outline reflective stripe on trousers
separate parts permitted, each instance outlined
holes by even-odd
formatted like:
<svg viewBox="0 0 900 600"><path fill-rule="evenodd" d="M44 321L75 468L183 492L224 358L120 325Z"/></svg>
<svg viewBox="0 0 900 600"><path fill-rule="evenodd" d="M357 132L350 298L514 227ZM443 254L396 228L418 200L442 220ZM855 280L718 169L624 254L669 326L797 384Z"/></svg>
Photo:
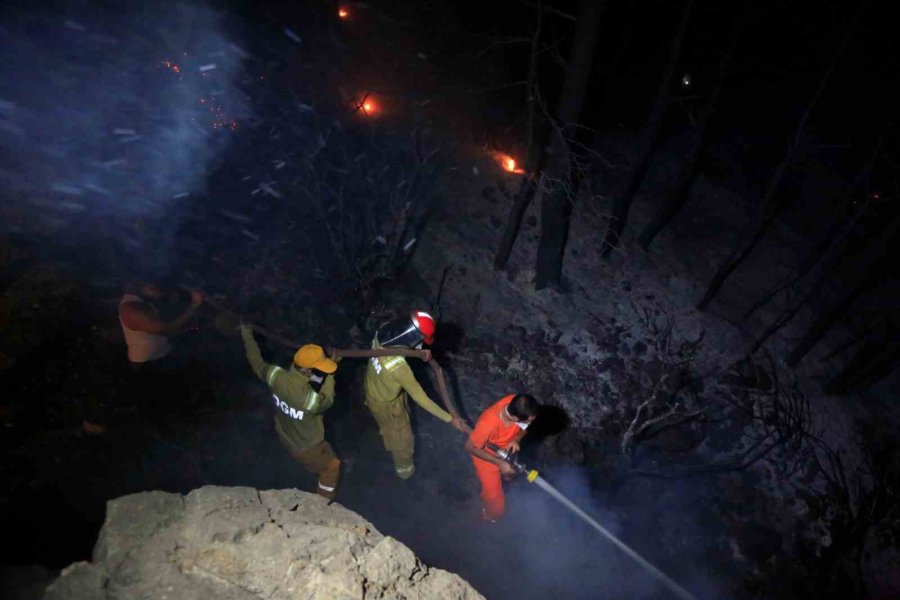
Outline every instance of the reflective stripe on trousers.
<svg viewBox="0 0 900 600"><path fill-rule="evenodd" d="M330 500L334 499L339 482L341 462L336 456L327 441L323 440L304 451L298 451L292 447L281 438L282 443L288 450L293 458L302 464L308 471L318 474L318 479L316 493Z"/></svg>

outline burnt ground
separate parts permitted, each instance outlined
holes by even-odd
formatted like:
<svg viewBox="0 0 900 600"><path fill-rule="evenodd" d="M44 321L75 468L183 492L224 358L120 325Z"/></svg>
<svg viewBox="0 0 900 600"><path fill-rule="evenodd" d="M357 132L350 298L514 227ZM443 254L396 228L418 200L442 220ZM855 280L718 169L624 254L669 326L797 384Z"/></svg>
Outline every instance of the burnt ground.
<svg viewBox="0 0 900 600"><path fill-rule="evenodd" d="M317 68L326 95L343 75L356 80L348 88L376 88L386 101L385 125L400 129L410 105L442 149L441 168L433 183L438 198L405 276L385 283L369 321L354 318L345 297L332 290L318 301L297 291L310 279L294 272L298 240L285 236L259 202L245 211L249 189L212 180L217 197L198 200L175 237L176 269L288 335L345 345L366 345L374 322L408 306L431 306L440 293L441 326L436 355L451 373L456 397L470 417L510 390L529 389L551 406L524 451L527 460L635 548L701 598L794 597L830 589L836 598L856 594L847 578L823 582L823 557L838 533L807 446L784 443L746 468L739 461L766 439L785 398L800 398L809 411L804 427L849 453L853 470L862 460L853 453L858 423L896 421L886 399L891 384L853 399L827 398L818 385L840 362L822 359L841 340L839 332L795 374L783 369L779 358L802 325L774 340L754 364L734 365L759 321L738 326L732 322L761 280L789 272L791 252L808 243L783 224L723 294L708 315L691 308L741 222L739 207L747 202L721 181L705 178L693 206L646 256L627 240L609 262L598 260L598 236L608 197L578 205L566 259L566 291L534 291L530 283L539 222L533 205L506 275L494 273L490 261L517 177L503 174L484 148L484 126L475 115L502 115L483 94L467 93L493 74L479 73L454 36L441 37L420 24L436 18L408 8L389 14L371 9L340 42L341 69ZM14 362L3 371L0 514L4 564L61 566L88 557L108 499L151 488L182 492L207 484L310 489L315 481L290 460L273 435L269 396L248 370L240 342L207 308L197 330L178 340L192 360L192 396L178 399L163 430L140 422L126 383L128 375L115 312L122 266L100 253L95 277L85 278L70 253L53 256L20 243L5 258L5 304ZM489 598L667 598L643 572L536 489L520 481L509 486L509 518L490 528L479 522L478 488L458 433L416 410L417 474L409 483L397 480L361 396L362 362L349 360L340 366L337 404L326 416L328 435L345 465L340 501L413 549L427 563L459 573ZM898 589L889 541L867 544L866 578L872 597L887 597ZM649 217L655 194L665 189L682 142L673 139L633 212L636 225ZM628 156L628 136L616 134L597 146L611 165L597 173L598 185L616 186ZM682 408L623 452L622 440L642 401L654 418L676 403ZM211 205L245 215L253 236L223 237L203 224L212 218ZM90 436L81 430L83 407L99 402L110 431ZM289 355L273 344L264 350L270 359L286 364ZM705 334L696 348L683 346Z"/></svg>

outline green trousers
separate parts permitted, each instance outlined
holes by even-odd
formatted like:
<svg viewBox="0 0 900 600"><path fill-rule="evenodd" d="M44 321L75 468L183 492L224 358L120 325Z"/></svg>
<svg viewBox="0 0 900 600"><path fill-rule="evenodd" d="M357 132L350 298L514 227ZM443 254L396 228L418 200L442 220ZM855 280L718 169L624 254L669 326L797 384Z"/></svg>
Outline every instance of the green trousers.
<svg viewBox="0 0 900 600"><path fill-rule="evenodd" d="M385 402L367 398L366 403L377 423L382 437L385 449L392 454L396 473L402 479L406 479L412 476L414 472L414 437L411 429L407 395L403 394L398 400Z"/></svg>

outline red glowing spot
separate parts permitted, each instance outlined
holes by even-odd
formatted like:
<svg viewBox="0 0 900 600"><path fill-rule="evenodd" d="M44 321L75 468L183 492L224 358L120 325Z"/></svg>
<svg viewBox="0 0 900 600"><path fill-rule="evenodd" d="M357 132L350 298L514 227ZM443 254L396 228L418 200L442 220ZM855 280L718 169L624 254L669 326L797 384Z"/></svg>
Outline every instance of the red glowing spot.
<svg viewBox="0 0 900 600"><path fill-rule="evenodd" d="M355 109L367 116L374 116L382 112L382 108L378 100L369 94L365 94L355 102Z"/></svg>
<svg viewBox="0 0 900 600"><path fill-rule="evenodd" d="M340 7L338 10L338 15L340 19L347 19L349 16L349 11L344 7Z"/></svg>
<svg viewBox="0 0 900 600"><path fill-rule="evenodd" d="M494 152L493 155L495 160L497 160L501 167L507 172L517 174L524 174L524 170L519 167L517 161L512 157L506 154L499 152Z"/></svg>
<svg viewBox="0 0 900 600"><path fill-rule="evenodd" d="M880 195L879 193L875 193L874 195L873 193L873 199L878 200L880 199Z"/></svg>
<svg viewBox="0 0 900 600"><path fill-rule="evenodd" d="M176 64L172 62L167 60L160 61L160 65L161 64L168 68L172 70L176 73L180 73L180 67Z"/></svg>

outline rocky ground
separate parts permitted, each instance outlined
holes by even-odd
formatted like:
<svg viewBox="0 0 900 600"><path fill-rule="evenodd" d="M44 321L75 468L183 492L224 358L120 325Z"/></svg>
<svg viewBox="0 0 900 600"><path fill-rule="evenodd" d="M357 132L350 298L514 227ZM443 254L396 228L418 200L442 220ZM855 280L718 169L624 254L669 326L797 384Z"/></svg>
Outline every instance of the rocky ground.
<svg viewBox="0 0 900 600"><path fill-rule="evenodd" d="M337 505L327 505L321 497L293 490L258 491L251 488L227 488L207 486L185 495L150 491L111 500L90 562L78 562L67 567L47 588L44 599L73 600L165 597L178 599L210 597L241 599L302 597L341 600L379 598L476 600L483 597L456 575L423 565L408 547L380 533L362 517Z"/></svg>

